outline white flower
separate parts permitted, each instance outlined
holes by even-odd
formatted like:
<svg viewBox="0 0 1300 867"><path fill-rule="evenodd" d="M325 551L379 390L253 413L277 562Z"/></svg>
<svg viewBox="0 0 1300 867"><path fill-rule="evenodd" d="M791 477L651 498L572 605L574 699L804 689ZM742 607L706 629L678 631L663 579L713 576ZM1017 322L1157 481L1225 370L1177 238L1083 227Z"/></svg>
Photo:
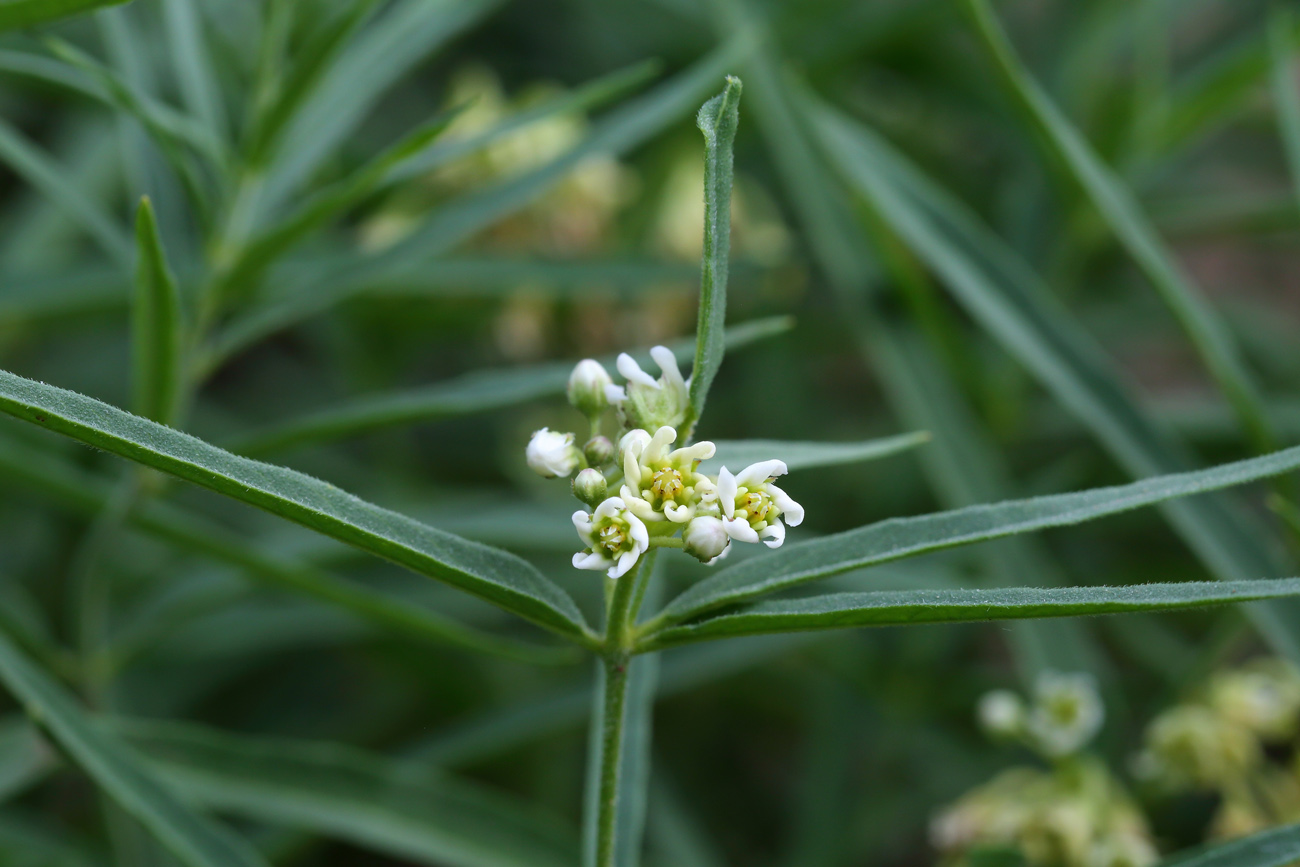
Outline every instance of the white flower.
<svg viewBox="0 0 1300 867"><path fill-rule="evenodd" d="M625 506L624 501L617 497L609 497L596 508L593 515L579 510L571 517L580 537L587 547L584 551L574 554L572 562L575 568L589 570L605 570L611 579L619 578L630 570L649 546L649 535L645 524Z"/></svg>
<svg viewBox="0 0 1300 867"><path fill-rule="evenodd" d="M1026 721L1026 727L1039 749L1050 756L1058 757L1076 752L1088 743L1099 731L1104 717L1104 709L1093 678L1085 673L1069 674L1047 671L1040 675L1035 684L1034 705Z"/></svg>
<svg viewBox="0 0 1300 867"><path fill-rule="evenodd" d="M607 407L610 403L607 397L607 388L613 384L610 376L599 362L592 359L586 359L579 362L571 373L567 386L567 394L569 402L585 415L591 416L599 413Z"/></svg>
<svg viewBox="0 0 1300 867"><path fill-rule="evenodd" d="M575 434L550 431L547 427L534 432L526 448L526 462L529 467L545 478L566 477L577 467L581 459L581 454L574 444Z"/></svg>
<svg viewBox="0 0 1300 867"><path fill-rule="evenodd" d="M781 517L791 526L798 526L804 519L804 509L780 488L772 484L771 480L787 472L787 465L778 459L753 464L734 475L724 467L719 472L716 489L716 496L728 534L733 540L752 543L762 540L768 547L777 548L783 543L787 531Z"/></svg>
<svg viewBox="0 0 1300 867"><path fill-rule="evenodd" d="M615 365L627 381L626 386L608 385L605 390L608 403L618 406L625 427L655 430L663 426L679 426L685 420L689 404L689 392L690 380L683 379L674 354L665 346L655 346L650 351L651 356L661 369L661 375L657 380L641 369L636 360L626 353L620 354Z"/></svg>
<svg viewBox="0 0 1300 867"><path fill-rule="evenodd" d="M1001 737L1011 737L1020 733L1025 723L1026 712L1022 698L1008 690L995 690L982 696L977 706L977 716L982 727L991 734Z"/></svg>
<svg viewBox="0 0 1300 867"><path fill-rule="evenodd" d="M683 534L685 552L707 564L711 564L729 553L730 538L722 520L716 517L702 515L694 518L689 522Z"/></svg>
<svg viewBox="0 0 1300 867"><path fill-rule="evenodd" d="M668 446L677 439L676 429L663 425L648 440L642 431L634 431L642 436L633 437L631 433L623 438L622 451L624 478L621 494L628 507L644 521L669 521L675 523L685 523L695 516L695 507L703 494L712 489L712 482L697 470L699 462L712 456L716 450L711 442L702 442L668 452Z"/></svg>

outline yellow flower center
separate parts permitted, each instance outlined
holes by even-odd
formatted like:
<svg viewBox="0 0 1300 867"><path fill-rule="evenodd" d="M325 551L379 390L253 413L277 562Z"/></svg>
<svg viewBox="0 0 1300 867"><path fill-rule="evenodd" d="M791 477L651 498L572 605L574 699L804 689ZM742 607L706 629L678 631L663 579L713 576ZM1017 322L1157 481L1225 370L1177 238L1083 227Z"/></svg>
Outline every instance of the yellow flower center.
<svg viewBox="0 0 1300 867"><path fill-rule="evenodd" d="M662 502L671 500L675 502L680 498L685 489L684 483L681 474L676 468L666 467L655 472L652 477L650 491Z"/></svg>
<svg viewBox="0 0 1300 867"><path fill-rule="evenodd" d="M737 497L736 502L738 517L743 517L746 522L750 524L767 521L767 517L774 506L773 500L767 492L761 490L746 492Z"/></svg>
<svg viewBox="0 0 1300 867"><path fill-rule="evenodd" d="M612 523L607 523L597 531L597 544L611 555L619 553L623 548L627 540L627 536L624 526Z"/></svg>

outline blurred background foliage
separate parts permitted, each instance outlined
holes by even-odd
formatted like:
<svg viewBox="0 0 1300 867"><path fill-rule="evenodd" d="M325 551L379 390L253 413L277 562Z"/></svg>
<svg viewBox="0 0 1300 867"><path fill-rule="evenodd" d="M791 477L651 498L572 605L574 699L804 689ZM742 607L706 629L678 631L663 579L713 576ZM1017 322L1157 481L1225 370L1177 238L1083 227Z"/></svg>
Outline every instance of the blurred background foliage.
<svg viewBox="0 0 1300 867"><path fill-rule="evenodd" d="M525 471L521 450L534 428L574 429L578 417L556 399L572 360L691 336L702 232L702 158L693 112L731 71L746 79L737 159L730 322L791 315L793 327L728 356L700 434L710 438L854 440L928 428L932 444L891 461L799 472L786 487L809 508L808 535L955 505L1118 482L1173 467L1246 457L1263 444L1294 444L1300 431L1300 117L1296 19L1285 5L1245 0L1014 0L995 9L1025 68L998 69L968 4L942 0L851 2L504 0L141 0L0 41L0 367L131 407L130 299L135 259L130 227L141 194L150 196L195 339L174 422L202 438L315 474L368 499L528 556L594 611L602 582L570 568L572 503ZM5 421L0 429L0 619L25 648L62 675L188 799L231 818L278 864L565 864L577 846L591 671L562 659L501 660L357 616L321 586L379 588L414 611L449 614L507 636L514 625L494 609L203 492L126 477L120 462ZM706 644L665 653L659 678L646 846L654 865L914 865L939 860L927 829L943 806L1029 755L982 739L972 711L980 694L1058 669L1092 672L1107 706L1096 754L1124 779L1152 718L1190 697L1211 672L1271 652L1240 611L1015 626L935 626ZM943 554L833 580L848 588L1172 582L1229 573L1213 513L1169 510ZM12 864L169 864L171 860L22 722L15 705L0 727L0 849ZM1160 798L1135 787L1162 852L1206 840L1220 792ZM1110 173L1097 182L1008 85L1024 69ZM166 512L227 529L217 552L146 517L137 484ZM1263 398L1232 401L1233 372L1213 364L1223 346ZM510 847L515 829L553 842L551 860ZM1282 523L1296 509L1284 488L1257 518ZM496 397L466 387L505 371ZM673 583L702 574L673 560Z"/></svg>

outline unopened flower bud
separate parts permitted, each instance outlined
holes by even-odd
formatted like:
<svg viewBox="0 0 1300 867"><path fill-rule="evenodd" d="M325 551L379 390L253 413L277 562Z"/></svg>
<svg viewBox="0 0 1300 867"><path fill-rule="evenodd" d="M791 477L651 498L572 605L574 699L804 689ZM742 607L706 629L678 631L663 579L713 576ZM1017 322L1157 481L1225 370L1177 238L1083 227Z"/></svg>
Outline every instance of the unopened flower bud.
<svg viewBox="0 0 1300 867"><path fill-rule="evenodd" d="M683 535L685 552L705 563L710 563L725 554L730 540L726 527L720 518L708 516L697 516L688 523Z"/></svg>
<svg viewBox="0 0 1300 867"><path fill-rule="evenodd" d="M607 491L607 482L605 478L598 470L589 467L580 471L574 479L573 484L573 493L578 500L594 508L605 499Z"/></svg>
<svg viewBox="0 0 1300 867"><path fill-rule="evenodd" d="M1008 690L995 690L984 695L978 703L977 714L980 725L990 734L997 737L1013 737L1019 734L1025 724L1026 708L1021 698Z"/></svg>
<svg viewBox="0 0 1300 867"><path fill-rule="evenodd" d="M547 427L534 432L526 449L526 461L529 467L545 478L568 477L582 460L581 454L574 444L575 434L550 431Z"/></svg>
<svg viewBox="0 0 1300 867"><path fill-rule="evenodd" d="M593 467L603 466L611 462L615 455L615 448L610 439L601 434L590 439L584 446L584 454L589 465Z"/></svg>
<svg viewBox="0 0 1300 867"><path fill-rule="evenodd" d="M577 364L572 372L567 385L567 394L569 402L582 413L590 417L599 414L609 405L605 388L612 384L612 379L600 363L592 359L585 359Z"/></svg>

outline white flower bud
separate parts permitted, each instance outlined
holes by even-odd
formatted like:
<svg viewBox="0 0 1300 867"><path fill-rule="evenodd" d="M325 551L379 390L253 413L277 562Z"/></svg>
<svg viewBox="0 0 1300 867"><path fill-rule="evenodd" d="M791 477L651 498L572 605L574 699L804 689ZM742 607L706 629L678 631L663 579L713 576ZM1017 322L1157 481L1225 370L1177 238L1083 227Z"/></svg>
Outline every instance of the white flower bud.
<svg viewBox="0 0 1300 867"><path fill-rule="evenodd" d="M1022 699L1013 692L1006 690L995 690L982 696L977 706L977 714L980 725L990 734L999 737L1014 737L1020 733L1025 723L1026 710Z"/></svg>
<svg viewBox="0 0 1300 867"><path fill-rule="evenodd" d="M725 525L721 519L708 516L697 516L689 522L683 534L685 552L708 564L725 554L730 541Z"/></svg>
<svg viewBox="0 0 1300 867"><path fill-rule="evenodd" d="M606 437L601 434L590 439L584 446L584 454L590 466L595 467L603 466L613 460L615 453L615 448L612 442Z"/></svg>
<svg viewBox="0 0 1300 867"><path fill-rule="evenodd" d="M578 473L573 482L573 493L578 500L594 508L605 499L607 491L607 482L605 478L598 470L588 467Z"/></svg>
<svg viewBox="0 0 1300 867"><path fill-rule="evenodd" d="M545 478L566 477L571 474L581 461L581 454L574 444L575 434L550 431L547 427L534 432L526 449L526 462L530 468Z"/></svg>
<svg viewBox="0 0 1300 867"><path fill-rule="evenodd" d="M606 392L607 386L612 385L612 379L600 363L592 359L585 359L576 365L568 381L567 394L569 402L586 416L593 416L599 414L609 405Z"/></svg>

